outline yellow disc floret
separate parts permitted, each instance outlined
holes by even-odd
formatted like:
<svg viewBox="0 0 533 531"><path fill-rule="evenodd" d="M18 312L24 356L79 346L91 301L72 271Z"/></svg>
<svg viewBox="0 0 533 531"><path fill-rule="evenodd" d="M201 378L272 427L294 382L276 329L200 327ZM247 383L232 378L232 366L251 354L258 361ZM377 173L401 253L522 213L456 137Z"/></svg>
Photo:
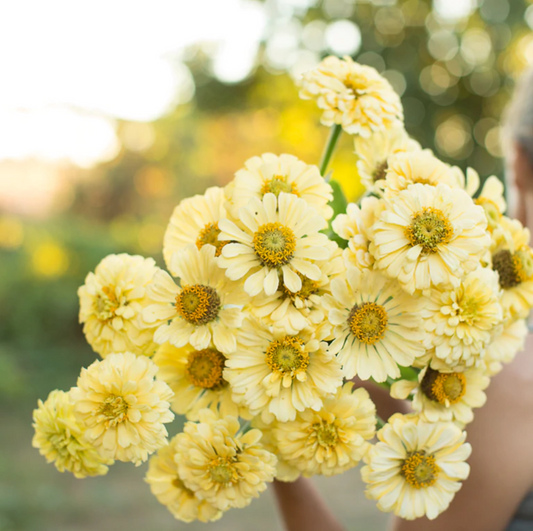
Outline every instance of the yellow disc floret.
<svg viewBox="0 0 533 531"><path fill-rule="evenodd" d="M208 468L211 480L216 483L228 486L232 484L236 483L241 479L237 468L235 467L236 459L228 457L218 457L212 460Z"/></svg>
<svg viewBox="0 0 533 531"><path fill-rule="evenodd" d="M213 349L202 349L204 350L194 351L189 354L186 370L187 377L194 386L206 389L216 389L226 384L222 376L226 358L220 353Z"/></svg>
<svg viewBox="0 0 533 531"><path fill-rule="evenodd" d="M298 373L306 370L309 364L309 355L302 347L304 343L300 338L293 336L286 336L285 339L272 341L266 351L266 361L271 370L294 376Z"/></svg>
<svg viewBox="0 0 533 531"><path fill-rule="evenodd" d="M295 292L290 291L284 284L282 284L283 294L284 298L289 298L293 301L298 298L303 300L307 300L312 295L318 293L319 289L319 282L312 280L298 272L295 273L300 277L302 283L302 287L299 291Z"/></svg>
<svg viewBox="0 0 533 531"><path fill-rule="evenodd" d="M441 373L429 368L428 369L421 383L421 388L424 393L429 399L439 403L439 404L448 406L459 402L466 393L466 378L464 374L455 372L449 373Z"/></svg>
<svg viewBox="0 0 533 531"><path fill-rule="evenodd" d="M423 254L428 254L437 252L439 244L445 244L449 242L453 234L453 228L451 223L441 210L431 207L426 207L419 211L413 214L411 224L405 228L405 235L410 242L412 246L421 245Z"/></svg>
<svg viewBox="0 0 533 531"><path fill-rule="evenodd" d="M407 482L413 487L417 489L426 488L434 485L438 477L439 469L436 463L433 455L426 455L426 451L421 451L411 452L404 461L402 466L401 471Z"/></svg>
<svg viewBox="0 0 533 531"><path fill-rule="evenodd" d="M262 195L268 193L272 193L277 196L282 192L287 193L298 195L297 190L295 183L291 183L287 182L287 176L279 175L274 175L272 178L264 181L262 187L261 191Z"/></svg>
<svg viewBox="0 0 533 531"><path fill-rule="evenodd" d="M372 345L383 338L387 329L388 320L388 316L384 307L372 302L365 302L354 305L349 314L348 322L351 332L355 335L358 340L364 343Z"/></svg>
<svg viewBox="0 0 533 531"><path fill-rule="evenodd" d="M220 310L221 302L219 297L215 289L209 286L201 285L196 285L184 286L181 292L177 295L175 305L177 313L188 322L195 325L204 325L216 319Z"/></svg>
<svg viewBox="0 0 533 531"><path fill-rule="evenodd" d="M204 227L199 233L196 242L197 249L201 249L204 245L209 244L216 248L215 256L220 256L222 249L226 244L231 242L224 240L223 242L217 238L221 231L218 226L218 222L213 222L211 223L207 223Z"/></svg>
<svg viewBox="0 0 533 531"><path fill-rule="evenodd" d="M263 224L255 233L253 239L254 250L263 265L271 268L275 268L289 263L293 256L296 246L296 238L293 231L279 222Z"/></svg>
<svg viewBox="0 0 533 531"><path fill-rule="evenodd" d="M107 428L116 426L126 420L129 406L123 397L111 394L105 398L98 411L107 418L105 425Z"/></svg>
<svg viewBox="0 0 533 531"><path fill-rule="evenodd" d="M324 448L333 447L337 444L338 438L338 433L335 425L322 420L321 422L313 424L312 428L315 433L318 444Z"/></svg>

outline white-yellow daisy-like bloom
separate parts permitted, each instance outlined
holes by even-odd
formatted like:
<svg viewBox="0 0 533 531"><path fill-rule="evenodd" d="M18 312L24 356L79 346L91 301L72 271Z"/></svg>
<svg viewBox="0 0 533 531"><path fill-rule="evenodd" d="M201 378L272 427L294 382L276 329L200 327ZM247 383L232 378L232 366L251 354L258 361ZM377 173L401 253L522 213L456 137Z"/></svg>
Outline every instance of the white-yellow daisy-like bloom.
<svg viewBox="0 0 533 531"><path fill-rule="evenodd" d="M366 489L367 498L376 500L378 508L385 512L392 512L402 518L410 520L424 516L431 520L447 509L456 492L460 489L462 481L468 477L470 468L466 462L471 452L471 444L465 443L466 433L452 423L427 423L412 415L407 416L395 414L377 434L379 442L372 446L364 459L367 464L361 471L363 481L367 484Z"/></svg>
<svg viewBox="0 0 533 531"><path fill-rule="evenodd" d="M392 397L399 399L406 399L412 392L414 395L412 404L414 410L420 415L421 419L428 422L453 421L465 425L473 420L474 416L472 410L483 406L486 401L486 395L484 391L490 383L490 378L486 373L484 367L467 369L461 372L443 372L434 370L427 366L419 375L418 382L403 380L398 381L393 384L390 392Z"/></svg>
<svg viewBox="0 0 533 531"><path fill-rule="evenodd" d="M490 243L490 239L486 231L487 223L483 208L474 203L465 191L442 184L434 186L417 183L409 186L394 196L385 199L385 208L373 229L373 241L369 249L375 259L375 267L382 270L391 278L397 279L408 293L422 292L428 293L429 288L444 285L458 286L465 274L477 268Z"/></svg>
<svg viewBox="0 0 533 531"><path fill-rule="evenodd" d="M153 330L144 328L141 318L142 311L150 302L146 295L147 289L159 269L152 258L121 254L107 256L99 263L94 272L88 274L83 285L77 290L80 301L79 321L83 324L83 330L87 340L94 350L103 357L116 352L129 351L139 355L152 355L158 346L153 339Z"/></svg>
<svg viewBox="0 0 533 531"><path fill-rule="evenodd" d="M503 312L499 301L500 293L497 274L489 268L479 268L466 275L457 287L433 289L430 298L425 299L423 312L425 329L428 333L426 337L426 348L435 348L435 356L446 363L450 368L458 366L468 367L480 364L497 328L503 322Z"/></svg>
<svg viewBox="0 0 533 531"><path fill-rule="evenodd" d="M173 270L172 258L175 252L180 251L193 243L200 249L205 245L213 245L216 250L216 256L220 255L222 248L227 242L217 239L220 232L218 225L219 220L226 217L224 188L211 187L202 195L198 195L182 200L174 210L165 233L163 245L163 254L167 268L174 275L178 276L177 272Z"/></svg>
<svg viewBox="0 0 533 531"><path fill-rule="evenodd" d="M326 235L318 232L326 227L327 223L323 217L304 200L293 195L282 192L277 197L272 193L265 194L262 200L253 197L247 205L239 209L239 218L242 229L230 220L220 220L221 232L219 238L233 242L224 246L218 263L220 267L225 268L228 278L235 281L245 278L244 289L249 295L254 296L264 291L266 295L272 295L278 290L280 274L286 288L294 294L302 289L302 276L317 282L321 276L321 270L315 262L327 260L331 257L332 250Z"/></svg>
<svg viewBox="0 0 533 531"><path fill-rule="evenodd" d="M272 193L277 196L282 192L292 194L304 200L327 220L333 216L333 210L328 204L333 198L332 188L320 174L318 167L314 165L309 165L292 155L284 154L278 156L270 153L266 153L262 155L250 158L244 163L244 167L236 172L232 187L226 188L226 194L229 205L229 209L234 218L238 218L240 208L247 205L251 198L255 198L261 200L266 193Z"/></svg>
<svg viewBox="0 0 533 531"><path fill-rule="evenodd" d="M165 505L175 518L184 522L189 523L198 520L205 523L217 520L222 516L222 512L207 501L199 498L193 491L185 486L180 476L175 458L176 452L176 436L167 445L161 448L149 460L149 467L145 479L150 487L151 491L161 504Z"/></svg>
<svg viewBox="0 0 533 531"><path fill-rule="evenodd" d="M303 74L301 83L300 98L317 100L318 107L324 110L321 121L324 125L331 126L339 123L347 133L367 137L376 132L390 129L403 124L403 111L400 99L388 81L372 67L356 63L347 55L343 60L333 56L329 56L320 63L317 68Z"/></svg>
<svg viewBox="0 0 533 531"><path fill-rule="evenodd" d="M258 317L275 327L283 329L289 334L295 335L305 327L322 325L327 317L321 301L324 294L329 293L331 280L344 272L345 268L342 252L334 242L330 242L335 249L330 260L317 263L321 271L321 278L316 282L300 274L302 282L302 287L298 292L294 293L286 288L281 277L278 291L271 296L267 296L262 293L253 298L249 309Z"/></svg>
<svg viewBox="0 0 533 531"><path fill-rule="evenodd" d="M511 319L526 318L533 307L533 249L529 246L530 238L530 232L517 220L503 216L498 227L492 231L492 268L499 274L499 282L503 291L501 303L506 316L509 312Z"/></svg>
<svg viewBox="0 0 533 531"><path fill-rule="evenodd" d="M348 241L348 246L343 253L347 265L353 265L361 269L372 267L374 259L369 250L372 228L384 207L383 201L375 197L367 197L362 200L360 207L353 203L348 204L345 214L340 214L332 221L332 230L341 238Z"/></svg>
<svg viewBox="0 0 533 531"><path fill-rule="evenodd" d="M361 182L369 192L379 192L380 190L376 185L377 182L385 179L386 173L389 166L388 161L389 157L401 152L421 151L420 144L409 137L403 126L400 125L389 130L376 132L367 138L358 135L354 140L355 152L358 158L357 167Z"/></svg>
<svg viewBox="0 0 533 531"><path fill-rule="evenodd" d="M84 426L86 439L95 446L99 453L106 458L135 463L137 467L159 448L167 444L167 431L165 425L173 420L174 415L170 410L170 401L173 395L172 391L165 382L154 380L158 369L151 359L144 357L137 357L130 352L109 354L103 361L96 361L87 368L82 370L77 382L77 386L71 389L70 396L77 419Z"/></svg>
<svg viewBox="0 0 533 531"><path fill-rule="evenodd" d="M335 339L328 349L330 353L335 354L342 365L344 375L348 380L357 375L364 380L372 378L379 382L385 381L388 377L397 378L401 375L398 365L410 367L415 359L425 354L421 301L406 294L398 283L386 278L378 272L349 267L345 276L331 281L331 295L325 295L323 301L327 310L329 320L335 327L333 335Z"/></svg>
<svg viewBox="0 0 533 531"><path fill-rule="evenodd" d="M39 449L39 453L45 457L48 463L53 462L55 466L60 472L69 471L77 478L84 478L90 476L105 475L108 471L108 465L113 464L113 460L104 457L99 454L93 445L84 438L84 427L75 417L74 410L69 398L69 393L54 389L49 395L45 402L38 400L38 408L33 411L33 425L35 432L32 441L32 446Z"/></svg>
<svg viewBox="0 0 533 531"><path fill-rule="evenodd" d="M189 345L177 348L167 342L160 347L153 359L154 363L159 367L157 378L167 383L174 393L174 397L171 404L172 410L181 415L185 415L190 420L198 420L198 414L200 410L208 408L225 416L229 415L237 417L249 418L246 409L234 403L228 382L223 377L223 372L227 358L212 345L205 349L197 350Z"/></svg>
<svg viewBox="0 0 533 531"><path fill-rule="evenodd" d="M236 333L242 322L243 314L242 307L249 300L240 283L230 281L218 266L218 260L215 256L215 247L207 245L198 250L194 244L173 255L173 269L180 278L180 286L176 285L168 273L161 271L156 275L148 292L148 296L152 302L143 312L143 318L148 326L156 327L154 339L159 345L168 342L177 347L182 347L189 343L197 350L207 349L212 341L217 350L225 354L236 349Z"/></svg>
<svg viewBox="0 0 533 531"><path fill-rule="evenodd" d="M243 434L239 432L240 425L235 417L218 418L212 410L204 410L199 413L200 423L187 422L182 433L176 435L176 451L175 460L178 465L179 474L186 486L194 492L198 498L204 499L222 511L235 507L242 508L249 505L251 501L267 488L267 483L273 481L276 470L276 456L266 450L259 441L262 435L260 430L252 429Z"/></svg>
<svg viewBox="0 0 533 531"><path fill-rule="evenodd" d="M446 184L452 188L461 188L461 180L458 174L448 165L444 163L434 156L432 152L428 150L422 151L400 152L388 158L388 166L385 172L384 178L378 181L375 185L387 196L392 196L405 189L410 185L418 183L434 186L441 184Z"/></svg>
<svg viewBox="0 0 533 531"><path fill-rule="evenodd" d="M294 421L283 423L277 423L274 432L280 454L287 463L294 466L306 477L318 474L329 476L342 473L358 464L370 447L368 441L374 437L376 424L376 409L366 390L362 388L353 390L353 382L348 382L338 390L335 396L324 400L323 408L319 411L307 410L298 413Z"/></svg>
<svg viewBox="0 0 533 531"><path fill-rule="evenodd" d="M295 419L297 412L308 408L319 410L322 406L324 397L335 392L342 383L343 377L339 361L331 354L327 353L327 344L322 337L314 335L322 329L304 329L296 335L289 335L278 329L272 329L259 321L252 319L247 319L239 332L237 352L228 355L224 377L230 384L235 402L248 406L252 415L261 414L264 421L269 422L273 417L282 422Z"/></svg>
<svg viewBox="0 0 533 531"><path fill-rule="evenodd" d="M525 342L528 332L527 324L525 319L515 319L517 320L508 319L501 328L501 332L495 336L487 348L484 360L486 366L487 374L492 377L500 372L504 364L511 363L518 352L523 351L525 347Z"/></svg>

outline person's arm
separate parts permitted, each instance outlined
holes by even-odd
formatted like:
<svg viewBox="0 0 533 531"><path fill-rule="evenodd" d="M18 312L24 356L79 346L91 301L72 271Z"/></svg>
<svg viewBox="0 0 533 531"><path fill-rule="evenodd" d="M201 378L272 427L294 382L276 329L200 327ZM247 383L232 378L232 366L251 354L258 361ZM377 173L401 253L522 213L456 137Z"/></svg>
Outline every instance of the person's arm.
<svg viewBox="0 0 533 531"><path fill-rule="evenodd" d="M345 531L345 528L340 524L326 504L310 479L301 477L293 483L286 483L274 481L274 489L279 510L284 522L286 531Z"/></svg>

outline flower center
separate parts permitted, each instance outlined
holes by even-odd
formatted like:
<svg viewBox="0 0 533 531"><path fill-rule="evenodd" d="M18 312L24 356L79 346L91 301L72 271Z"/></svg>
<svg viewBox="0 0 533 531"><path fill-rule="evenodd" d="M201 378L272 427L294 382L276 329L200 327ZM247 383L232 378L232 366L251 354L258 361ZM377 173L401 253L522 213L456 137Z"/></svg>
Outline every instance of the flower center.
<svg viewBox="0 0 533 531"><path fill-rule="evenodd" d="M286 336L284 339L271 342L266 351L266 361L271 370L280 372L294 376L297 372L301 372L306 370L309 364L309 355L302 347L304 343L299 337L291 336Z"/></svg>
<svg viewBox="0 0 533 531"><path fill-rule="evenodd" d="M104 415L108 419L106 422L107 426L113 427L127 420L127 414L129 406L127 402L121 396L109 395L103 402L98 411L99 413Z"/></svg>
<svg viewBox="0 0 533 531"><path fill-rule="evenodd" d="M492 230L496 228L499 224L501 216L500 212L496 204L491 200L487 198L478 198L473 201L478 205L479 205L484 209L488 224L489 229Z"/></svg>
<svg viewBox="0 0 533 531"><path fill-rule="evenodd" d="M422 254L428 254L438 252L438 245L448 243L453 235L453 228L450 222L441 210L430 207L424 207L423 210L413 214L411 225L405 228L405 235L410 242L412 246L418 245L422 246Z"/></svg>
<svg viewBox="0 0 533 531"><path fill-rule="evenodd" d="M293 301L298 298L303 300L307 300L312 295L316 294L319 290L319 286L318 282L312 280L298 272L296 273L300 278L302 283L302 287L299 291L295 292L290 291L284 284L282 286L284 298L289 298Z"/></svg>
<svg viewBox="0 0 533 531"><path fill-rule="evenodd" d="M331 447L336 445L338 438L337 430L334 425L331 424L324 421L320 421L322 422L313 424L313 428L315 431L317 439L319 445L323 447Z"/></svg>
<svg viewBox="0 0 533 531"><path fill-rule="evenodd" d="M210 462L208 469L211 478L214 482L222 485L233 484L239 482L239 475L233 464L233 459L226 457L217 457Z"/></svg>
<svg viewBox="0 0 533 531"><path fill-rule="evenodd" d="M348 319L348 323L351 331L356 337L361 342L372 345L383 338L387 329L388 320L388 316L383 306L370 302L362 302L364 303L354 305L350 312Z"/></svg>
<svg viewBox="0 0 533 531"><path fill-rule="evenodd" d="M208 223L199 233L196 242L197 249L201 249L204 245L209 244L216 248L215 256L220 256L222 249L229 241L224 240L222 241L217 238L221 232L218 226L218 221L213 223Z"/></svg>
<svg viewBox="0 0 533 531"><path fill-rule="evenodd" d="M385 179L386 175L386 172L388 168L388 163L386 159L377 164L375 169L372 174L373 181L376 182L379 180Z"/></svg>
<svg viewBox="0 0 533 531"><path fill-rule="evenodd" d="M270 180L264 180L261 191L263 195L267 193L273 193L278 197L281 192L287 193L291 193L297 195L297 191L295 183L287 183L287 176L278 175L274 175Z"/></svg>
<svg viewBox="0 0 533 531"><path fill-rule="evenodd" d="M254 235L253 241L255 253L259 258L262 264L270 268L275 268L289 263L293 256L296 246L296 239L293 231L289 228L277 222L262 225Z"/></svg>
<svg viewBox="0 0 533 531"><path fill-rule="evenodd" d="M189 380L194 386L206 389L214 389L224 386L226 383L222 376L226 357L214 349L205 349L203 350L191 352L188 357L188 361L186 371Z"/></svg>
<svg viewBox="0 0 533 531"><path fill-rule="evenodd" d="M175 305L178 315L190 323L196 325L204 325L216 319L220 310L221 302L219 297L215 289L209 286L199 285L192 285L188 286L184 286L181 292L177 295Z"/></svg>
<svg viewBox="0 0 533 531"><path fill-rule="evenodd" d="M432 486L436 481L439 472L439 468L436 464L435 459L433 455L426 455L426 451L416 451L408 454L402 465L401 471L408 483L413 487L417 489L426 488Z"/></svg>
<svg viewBox="0 0 533 531"><path fill-rule="evenodd" d="M459 402L466 393L466 377L461 373L440 373L430 368L428 368L421 383L421 390L429 399L445 406L448 406Z"/></svg>
<svg viewBox="0 0 533 531"><path fill-rule="evenodd" d="M95 312L98 319L102 321L106 321L112 319L115 315L116 310L119 308L120 304L116 295L115 286L105 286L101 288L101 292L97 294L95 302Z"/></svg>

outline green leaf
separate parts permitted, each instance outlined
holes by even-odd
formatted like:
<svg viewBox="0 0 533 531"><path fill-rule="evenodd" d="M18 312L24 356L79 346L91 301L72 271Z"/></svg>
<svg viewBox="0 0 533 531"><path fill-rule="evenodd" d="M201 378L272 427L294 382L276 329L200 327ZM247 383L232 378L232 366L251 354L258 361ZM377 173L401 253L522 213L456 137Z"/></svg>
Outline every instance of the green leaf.
<svg viewBox="0 0 533 531"><path fill-rule="evenodd" d="M348 203L343 191L339 182L332 179L329 183L333 190L333 198L329 205L333 208L334 212L333 219L339 214L346 213L346 210Z"/></svg>

